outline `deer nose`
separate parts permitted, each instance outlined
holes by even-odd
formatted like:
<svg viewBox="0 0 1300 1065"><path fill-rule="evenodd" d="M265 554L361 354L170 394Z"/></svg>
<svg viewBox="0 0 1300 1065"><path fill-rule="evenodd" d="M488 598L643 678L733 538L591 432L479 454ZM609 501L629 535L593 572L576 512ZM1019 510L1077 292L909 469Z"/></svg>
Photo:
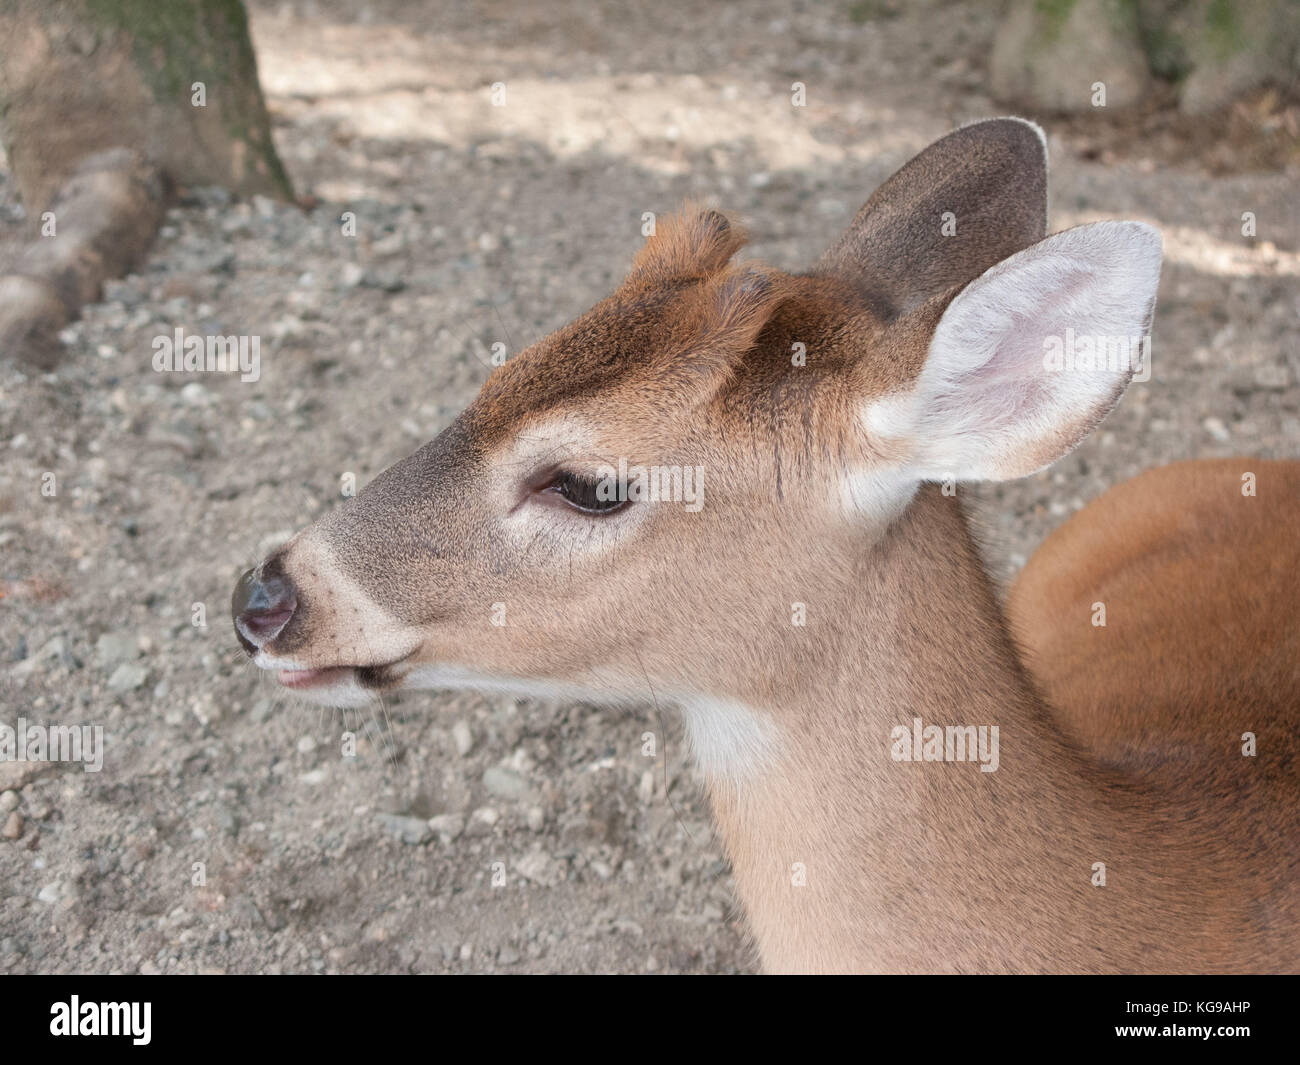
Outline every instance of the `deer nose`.
<svg viewBox="0 0 1300 1065"><path fill-rule="evenodd" d="M282 573L258 574L258 569L249 569L238 581L232 597L232 614L236 631L245 650L251 655L275 638L290 621L297 606L296 594L292 583Z"/></svg>

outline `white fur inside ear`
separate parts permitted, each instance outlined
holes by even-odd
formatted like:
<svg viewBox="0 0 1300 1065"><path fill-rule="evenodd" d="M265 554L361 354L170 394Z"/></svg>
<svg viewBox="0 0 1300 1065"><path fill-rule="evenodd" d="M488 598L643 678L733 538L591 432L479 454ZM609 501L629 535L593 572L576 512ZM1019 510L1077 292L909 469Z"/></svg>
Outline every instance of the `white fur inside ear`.
<svg viewBox="0 0 1300 1065"><path fill-rule="evenodd" d="M1100 222L1057 233L993 267L959 293L942 316L914 390L910 432L921 477L996 480L1028 475L1070 451L1113 408L1149 348L1148 333L1161 264L1161 237L1152 227L1137 222ZM896 432L903 407L872 414Z"/></svg>

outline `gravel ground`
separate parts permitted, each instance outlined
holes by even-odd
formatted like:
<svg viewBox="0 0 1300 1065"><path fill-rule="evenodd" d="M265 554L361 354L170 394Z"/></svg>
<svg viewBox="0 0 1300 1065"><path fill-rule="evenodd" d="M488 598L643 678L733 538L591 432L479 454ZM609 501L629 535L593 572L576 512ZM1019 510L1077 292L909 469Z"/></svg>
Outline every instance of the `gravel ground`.
<svg viewBox="0 0 1300 1065"><path fill-rule="evenodd" d="M370 715L322 713L287 700L243 661L227 621L236 576L283 538L337 503L345 473L362 483L444 427L481 385L494 342L517 351L609 291L640 244L640 216L694 197L740 211L753 222L752 253L791 270L811 262L886 174L957 123L1003 112L981 93L992 23L984 5L658 4L638 15L557 0L515 19L505 4L447 5L434 17L419 3L251 5L255 43L284 161L313 210L188 189L142 273L114 283L66 334L67 357L56 373L37 375L0 361L0 720L103 725L108 743L103 770L0 764L0 970L12 972L752 971L728 873L675 723L641 712L468 695L405 694ZM1227 172L1165 142L1097 155L1077 121L1052 134L1052 228L1105 217L1141 218L1162 227L1167 242L1151 382L1135 386L1101 433L1046 475L972 493L998 579L1010 577L1051 527L1109 486L1149 466L1198 455L1300 455L1300 239L1295 172ZM261 380L152 371L152 339L175 331L262 337ZM14 239L22 213L0 184L0 237ZM641 733L667 731L656 759L641 756ZM343 729L361 734L355 758L339 757ZM808 107L789 106L794 80L807 84ZM492 83L506 82L506 107L489 105ZM1257 217L1257 237L1240 235L1245 211ZM346 211L356 215L356 236L340 231ZM44 474L54 473L57 495L41 495Z"/></svg>

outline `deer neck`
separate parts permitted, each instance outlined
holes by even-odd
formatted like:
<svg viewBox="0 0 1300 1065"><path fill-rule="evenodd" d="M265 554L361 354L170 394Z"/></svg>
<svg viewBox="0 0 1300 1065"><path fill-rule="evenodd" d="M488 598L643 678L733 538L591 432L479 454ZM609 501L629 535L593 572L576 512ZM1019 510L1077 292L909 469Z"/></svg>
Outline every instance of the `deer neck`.
<svg viewBox="0 0 1300 1065"><path fill-rule="evenodd" d="M768 670L747 678L744 704L775 725L769 756L745 774L710 780L710 797L764 966L770 970L904 970L945 965L964 970L1011 967L1010 944L1030 968L1036 951L1059 959L1072 899L1089 891L1091 854L1076 834L1065 849L1059 840L1086 817L1090 835L1115 840L1112 812L1092 801L1082 762L1058 733L1020 667L959 504L926 487L882 540L843 560L854 578L828 600L809 602L806 627L791 626L783 647L767 649ZM918 726L997 726L997 769L982 770L977 747L964 762L924 761L898 761L900 730L913 736ZM1061 892L1053 910L1034 905L1034 894ZM1050 913L1051 928L1034 923ZM1116 857L1114 846L1097 859Z"/></svg>

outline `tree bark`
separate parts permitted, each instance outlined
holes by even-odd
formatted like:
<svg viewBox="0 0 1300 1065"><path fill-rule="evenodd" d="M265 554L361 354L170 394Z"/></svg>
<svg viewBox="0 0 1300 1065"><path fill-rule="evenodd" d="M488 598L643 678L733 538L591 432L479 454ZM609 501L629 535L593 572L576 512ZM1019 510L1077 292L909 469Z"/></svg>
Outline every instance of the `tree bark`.
<svg viewBox="0 0 1300 1065"><path fill-rule="evenodd" d="M56 332L86 301L98 298L103 280L133 269L151 246L173 185L217 184L240 194L292 198L291 186L274 148L242 0L0 0L0 136L35 239L0 274L0 350L47 366L57 353Z"/></svg>

